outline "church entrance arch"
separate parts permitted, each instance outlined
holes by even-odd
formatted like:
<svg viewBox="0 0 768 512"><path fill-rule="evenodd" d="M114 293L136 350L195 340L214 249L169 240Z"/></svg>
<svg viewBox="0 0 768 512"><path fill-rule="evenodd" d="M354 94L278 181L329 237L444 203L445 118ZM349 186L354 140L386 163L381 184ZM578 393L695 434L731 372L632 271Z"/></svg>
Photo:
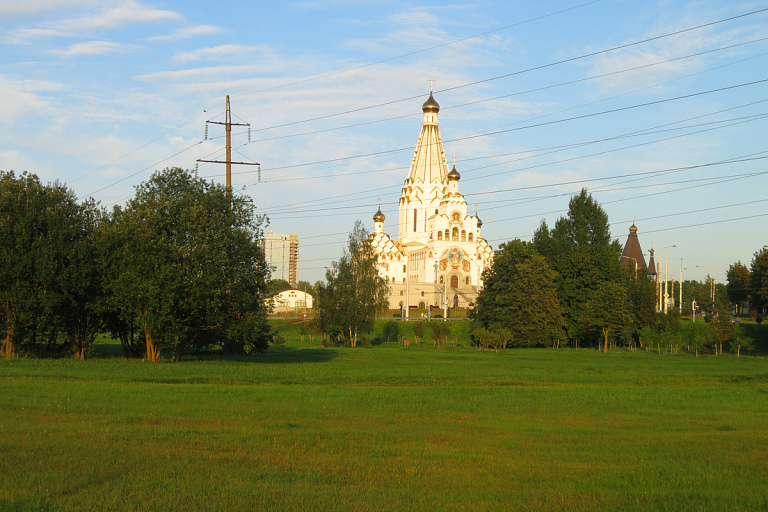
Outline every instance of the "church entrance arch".
<svg viewBox="0 0 768 512"><path fill-rule="evenodd" d="M459 280L457 275L452 275L451 278L450 284L451 288L458 288L459 284Z"/></svg>

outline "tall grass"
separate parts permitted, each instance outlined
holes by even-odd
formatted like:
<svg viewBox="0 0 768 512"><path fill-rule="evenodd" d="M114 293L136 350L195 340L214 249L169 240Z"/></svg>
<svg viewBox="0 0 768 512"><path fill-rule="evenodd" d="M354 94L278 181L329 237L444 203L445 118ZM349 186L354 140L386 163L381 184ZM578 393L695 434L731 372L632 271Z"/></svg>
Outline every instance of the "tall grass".
<svg viewBox="0 0 768 512"><path fill-rule="evenodd" d="M280 326L288 342L261 355L154 364L115 357L96 357L88 361L24 359L0 362L0 471L0 510L585 510L768 510L768 369L765 358L616 351L605 355L595 350L506 350L499 354L479 352L467 345L439 350L428 340L407 350L397 343L376 342L371 349L324 348L298 338L298 325ZM98 345L97 353L107 353L110 344Z"/></svg>

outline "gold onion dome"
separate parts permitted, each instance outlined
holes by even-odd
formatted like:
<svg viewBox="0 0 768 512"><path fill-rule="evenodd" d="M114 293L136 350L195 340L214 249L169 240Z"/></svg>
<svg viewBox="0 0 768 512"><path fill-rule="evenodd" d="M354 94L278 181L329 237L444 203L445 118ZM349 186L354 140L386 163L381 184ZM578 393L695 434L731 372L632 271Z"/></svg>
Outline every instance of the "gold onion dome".
<svg viewBox="0 0 768 512"><path fill-rule="evenodd" d="M374 222L384 222L385 218L384 214L381 212L380 207L373 217Z"/></svg>
<svg viewBox="0 0 768 512"><path fill-rule="evenodd" d="M460 173L456 170L455 163L452 169L447 175L447 179L450 181L456 181L460 180Z"/></svg>
<svg viewBox="0 0 768 512"><path fill-rule="evenodd" d="M434 98L430 91L430 95L426 102L422 106L423 112L435 112L435 113L439 112L440 107Z"/></svg>
<svg viewBox="0 0 768 512"><path fill-rule="evenodd" d="M637 233L637 228L634 223L633 224L630 228L630 233Z"/></svg>

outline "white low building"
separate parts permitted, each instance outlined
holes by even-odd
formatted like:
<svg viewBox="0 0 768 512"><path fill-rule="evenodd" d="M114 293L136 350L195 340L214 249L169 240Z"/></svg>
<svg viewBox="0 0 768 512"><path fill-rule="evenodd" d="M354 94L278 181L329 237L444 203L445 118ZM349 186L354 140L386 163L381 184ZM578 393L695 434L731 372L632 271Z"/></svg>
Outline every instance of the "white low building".
<svg viewBox="0 0 768 512"><path fill-rule="evenodd" d="M275 294L272 298L273 311L277 312L281 312L293 310L298 310L311 309L313 306L313 296L310 294L304 291L296 289L287 289Z"/></svg>

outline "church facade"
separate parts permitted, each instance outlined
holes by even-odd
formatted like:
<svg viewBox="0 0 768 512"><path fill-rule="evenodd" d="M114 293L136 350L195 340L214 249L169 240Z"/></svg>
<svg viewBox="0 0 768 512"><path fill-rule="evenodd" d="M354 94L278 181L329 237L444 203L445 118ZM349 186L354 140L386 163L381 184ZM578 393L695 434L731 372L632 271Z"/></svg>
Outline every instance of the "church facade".
<svg viewBox="0 0 768 512"><path fill-rule="evenodd" d="M494 252L481 235L482 222L477 215L468 213L465 198L459 191L460 175L454 164L450 172L438 126L439 105L431 94L423 106L423 123L408 175L403 186L399 203L398 237L393 238L383 231L385 218L380 208L373 217L374 230L369 239L377 258L380 275L388 281L390 288L389 304L391 309L403 309L407 314L408 308L428 309L436 307L444 310L450 307L472 307L482 286L482 271L493 263Z"/></svg>

